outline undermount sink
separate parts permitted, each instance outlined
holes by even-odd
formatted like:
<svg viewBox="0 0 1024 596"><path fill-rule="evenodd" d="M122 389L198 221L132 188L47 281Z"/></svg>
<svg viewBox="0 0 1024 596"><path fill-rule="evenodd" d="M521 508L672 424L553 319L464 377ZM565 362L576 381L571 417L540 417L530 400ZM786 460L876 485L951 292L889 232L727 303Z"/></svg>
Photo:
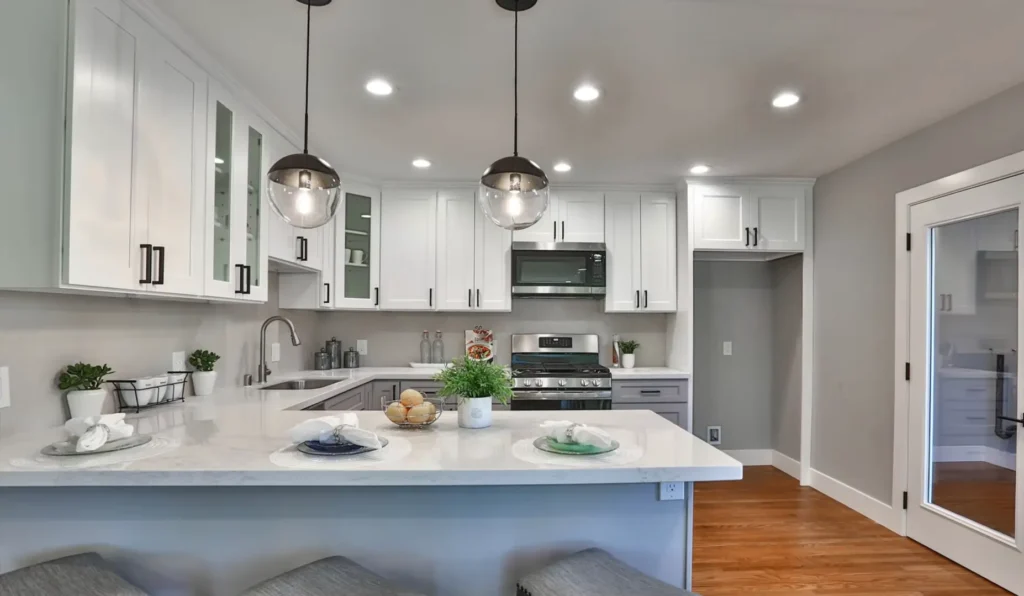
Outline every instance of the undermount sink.
<svg viewBox="0 0 1024 596"><path fill-rule="evenodd" d="M262 390L307 390L323 388L340 382L345 379L298 379L283 382L263 387Z"/></svg>

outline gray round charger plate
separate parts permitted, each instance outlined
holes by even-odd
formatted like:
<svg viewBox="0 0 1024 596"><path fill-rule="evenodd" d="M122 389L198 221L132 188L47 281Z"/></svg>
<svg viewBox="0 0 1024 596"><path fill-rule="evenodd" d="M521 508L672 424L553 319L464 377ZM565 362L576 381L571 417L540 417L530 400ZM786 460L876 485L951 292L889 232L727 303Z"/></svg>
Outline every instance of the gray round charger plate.
<svg viewBox="0 0 1024 596"><path fill-rule="evenodd" d="M42 448L41 453L48 456L79 456L100 454L129 449L147 444L153 439L148 435L135 435L124 439L109 441L98 449L93 451L79 453L75 451L76 446L76 442L70 440L57 442Z"/></svg>
<svg viewBox="0 0 1024 596"><path fill-rule="evenodd" d="M361 447L349 451L339 452L320 451L309 447L304 443L300 443L296 445L296 449L301 452L309 455L331 457L348 456L360 454L378 450L370 447ZM381 444L381 450L389 444L388 439L384 437L379 437Z"/></svg>
<svg viewBox="0 0 1024 596"><path fill-rule="evenodd" d="M564 455L572 455L576 456L597 455L608 453L614 451L620 447L619 442L613 439L610 447L603 449L591 446L587 449L580 449L585 446L566 446L561 448L552 446L562 444L555 443L546 436L536 438L533 444L536 448L546 452Z"/></svg>

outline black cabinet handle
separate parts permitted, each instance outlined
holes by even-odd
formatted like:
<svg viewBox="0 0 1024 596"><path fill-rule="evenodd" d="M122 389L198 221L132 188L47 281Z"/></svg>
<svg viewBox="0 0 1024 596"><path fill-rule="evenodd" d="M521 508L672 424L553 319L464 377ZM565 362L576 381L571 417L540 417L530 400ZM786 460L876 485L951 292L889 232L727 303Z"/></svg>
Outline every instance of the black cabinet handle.
<svg viewBox="0 0 1024 596"><path fill-rule="evenodd" d="M472 298L473 293L472 289L468 289L468 307L472 309L473 303L473 296Z"/></svg>
<svg viewBox="0 0 1024 596"><path fill-rule="evenodd" d="M648 291L644 289L643 293L644 297L643 303L644 301L644 308L648 308Z"/></svg>
<svg viewBox="0 0 1024 596"><path fill-rule="evenodd" d="M153 245L149 244L140 244L143 254L143 272L144 270L143 278L139 280L139 284L151 284L153 280L152 273L152 265Z"/></svg>
<svg viewBox="0 0 1024 596"><path fill-rule="evenodd" d="M562 240L564 241L565 239L565 224L564 219L561 223Z"/></svg>
<svg viewBox="0 0 1024 596"><path fill-rule="evenodd" d="M640 291L638 290L637 289L635 298L636 302L636 308L639 309L641 304L640 299Z"/></svg>
<svg viewBox="0 0 1024 596"><path fill-rule="evenodd" d="M1015 229L1013 242L1014 250L1018 250L1019 246L1019 230Z"/></svg>
<svg viewBox="0 0 1024 596"><path fill-rule="evenodd" d="M641 390L640 393L644 395L659 395L661 394L661 390Z"/></svg>
<svg viewBox="0 0 1024 596"><path fill-rule="evenodd" d="M557 226L558 226L557 222L553 221L553 240L557 240L558 238L558 231Z"/></svg>
<svg viewBox="0 0 1024 596"><path fill-rule="evenodd" d="M430 287L428 297L429 295L428 302L429 305L432 309L433 305L433 288L431 288Z"/></svg>
<svg viewBox="0 0 1024 596"><path fill-rule="evenodd" d="M374 289L375 295L375 300L374 304L375 306L379 306L380 304L379 287L375 287Z"/></svg>
<svg viewBox="0 0 1024 596"><path fill-rule="evenodd" d="M306 262L308 261L308 238L304 237L303 236L302 242L303 240L303 261Z"/></svg>
<svg viewBox="0 0 1024 596"><path fill-rule="evenodd" d="M746 228L745 229L745 246L750 246L750 228L748 227Z"/></svg>
<svg viewBox="0 0 1024 596"><path fill-rule="evenodd" d="M326 291L326 298L324 303L326 304L330 304L331 303L330 292L330 283L325 283Z"/></svg>
<svg viewBox="0 0 1024 596"><path fill-rule="evenodd" d="M756 247L758 246L758 228L754 226L753 231L753 246Z"/></svg>
<svg viewBox="0 0 1024 596"><path fill-rule="evenodd" d="M481 306L481 293L479 289L477 289L476 292L476 301L477 303L476 305L479 309Z"/></svg>
<svg viewBox="0 0 1024 596"><path fill-rule="evenodd" d="M302 236L296 236L296 248L297 252L296 261L302 261Z"/></svg>
<svg viewBox="0 0 1024 596"><path fill-rule="evenodd" d="M165 247L161 246L153 246L154 259L158 259L157 276L152 283L154 285L164 285L165 281L165 256L166 254Z"/></svg>
<svg viewBox="0 0 1024 596"><path fill-rule="evenodd" d="M235 291L236 294L245 294L245 274L244 265L236 264L235 267L237 271L237 288Z"/></svg>
<svg viewBox="0 0 1024 596"><path fill-rule="evenodd" d="M245 275L245 294L247 295L251 294L252 280L252 270L251 266L245 265L243 267Z"/></svg>

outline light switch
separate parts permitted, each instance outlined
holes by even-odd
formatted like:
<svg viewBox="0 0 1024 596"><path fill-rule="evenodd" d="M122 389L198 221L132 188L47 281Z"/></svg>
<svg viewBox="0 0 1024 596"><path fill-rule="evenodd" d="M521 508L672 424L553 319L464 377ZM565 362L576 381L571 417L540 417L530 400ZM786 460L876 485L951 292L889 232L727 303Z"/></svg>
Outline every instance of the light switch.
<svg viewBox="0 0 1024 596"><path fill-rule="evenodd" d="M10 407L11 403L9 373L9 367L0 367L0 409Z"/></svg>
<svg viewBox="0 0 1024 596"><path fill-rule="evenodd" d="M171 371L180 372L186 370L186 357L184 351L172 352L172 358Z"/></svg>
<svg viewBox="0 0 1024 596"><path fill-rule="evenodd" d="M271 344L271 353L270 362L279 362L281 357L280 356L280 344L276 342Z"/></svg>
<svg viewBox="0 0 1024 596"><path fill-rule="evenodd" d="M733 347L731 341L724 341L723 344L723 355L727 356L731 356L733 352Z"/></svg>
<svg viewBox="0 0 1024 596"><path fill-rule="evenodd" d="M357 339L357 350L360 355L364 356L368 355L368 340L364 339Z"/></svg>

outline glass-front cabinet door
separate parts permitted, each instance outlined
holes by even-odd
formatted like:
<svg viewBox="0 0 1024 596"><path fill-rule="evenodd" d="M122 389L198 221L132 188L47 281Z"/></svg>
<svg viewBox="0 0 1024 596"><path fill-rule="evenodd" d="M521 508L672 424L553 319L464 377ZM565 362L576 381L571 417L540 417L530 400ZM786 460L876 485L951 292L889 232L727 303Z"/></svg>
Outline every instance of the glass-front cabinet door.
<svg viewBox="0 0 1024 596"><path fill-rule="evenodd" d="M256 301L265 301L267 297L267 281L268 267L267 254L269 223L266 219L269 198L267 192L265 181L266 171L268 167L268 152L262 131L266 127L259 121L254 120L246 126L246 140L247 173L244 193L239 193L244 199L245 228L244 255L242 271L245 277L243 281L244 297Z"/></svg>
<svg viewBox="0 0 1024 596"><path fill-rule="evenodd" d="M376 309L379 305L379 265L380 197L379 190L349 185L346 190L343 203L335 219L335 278L338 296L333 302L339 308Z"/></svg>

